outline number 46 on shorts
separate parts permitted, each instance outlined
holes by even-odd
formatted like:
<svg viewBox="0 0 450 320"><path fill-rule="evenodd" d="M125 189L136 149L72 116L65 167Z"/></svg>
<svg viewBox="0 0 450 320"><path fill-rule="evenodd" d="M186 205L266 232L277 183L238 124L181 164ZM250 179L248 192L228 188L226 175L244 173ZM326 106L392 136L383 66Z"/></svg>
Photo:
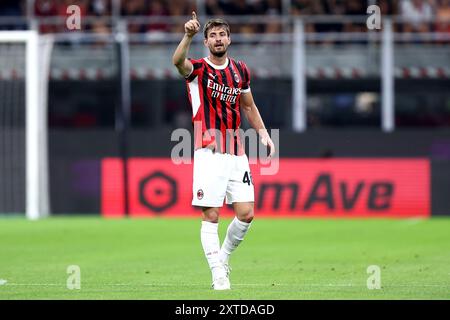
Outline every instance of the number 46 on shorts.
<svg viewBox="0 0 450 320"><path fill-rule="evenodd" d="M251 177L251 172L247 171L245 171L245 173L243 177L243 183L247 183L250 187L250 184L253 184L252 175Z"/></svg>

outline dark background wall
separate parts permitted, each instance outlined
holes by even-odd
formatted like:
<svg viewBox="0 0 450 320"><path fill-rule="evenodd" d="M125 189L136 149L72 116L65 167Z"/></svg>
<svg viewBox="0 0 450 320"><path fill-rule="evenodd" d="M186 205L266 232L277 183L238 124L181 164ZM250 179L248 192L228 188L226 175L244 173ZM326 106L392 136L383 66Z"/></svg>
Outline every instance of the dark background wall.
<svg viewBox="0 0 450 320"><path fill-rule="evenodd" d="M448 196L450 189L450 130L398 130L393 133L383 133L376 129L358 130L311 130L301 134L285 131L280 131L280 156L308 158L325 157L353 157L357 158L368 157L374 158L389 157L422 157L430 159L432 172L432 215L450 214L450 200ZM119 157L118 136L113 129L92 130L52 129L50 133L50 176L52 213L100 213L100 160L105 157ZM129 135L130 157L170 157L172 147L177 143L170 140L172 130L141 130L133 129Z"/></svg>

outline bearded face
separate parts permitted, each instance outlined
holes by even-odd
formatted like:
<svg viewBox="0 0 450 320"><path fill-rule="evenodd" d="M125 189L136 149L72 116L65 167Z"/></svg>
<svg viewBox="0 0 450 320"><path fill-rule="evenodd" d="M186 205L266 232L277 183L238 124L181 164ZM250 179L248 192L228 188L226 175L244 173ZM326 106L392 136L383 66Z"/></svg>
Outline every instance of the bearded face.
<svg viewBox="0 0 450 320"><path fill-rule="evenodd" d="M221 27L213 27L208 33L207 39L204 40L205 44L209 49L211 54L217 57L222 57L226 54L228 46L231 42L230 38L225 28Z"/></svg>

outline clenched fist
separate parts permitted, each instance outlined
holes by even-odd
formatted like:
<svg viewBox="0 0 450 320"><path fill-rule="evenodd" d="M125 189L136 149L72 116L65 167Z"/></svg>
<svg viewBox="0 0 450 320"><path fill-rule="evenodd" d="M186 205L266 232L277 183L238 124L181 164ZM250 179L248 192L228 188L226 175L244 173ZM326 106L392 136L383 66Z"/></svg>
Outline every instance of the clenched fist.
<svg viewBox="0 0 450 320"><path fill-rule="evenodd" d="M185 31L185 34L189 37L193 37L200 29L200 24L197 18L195 11L193 11L192 14L192 19L185 23L184 27Z"/></svg>

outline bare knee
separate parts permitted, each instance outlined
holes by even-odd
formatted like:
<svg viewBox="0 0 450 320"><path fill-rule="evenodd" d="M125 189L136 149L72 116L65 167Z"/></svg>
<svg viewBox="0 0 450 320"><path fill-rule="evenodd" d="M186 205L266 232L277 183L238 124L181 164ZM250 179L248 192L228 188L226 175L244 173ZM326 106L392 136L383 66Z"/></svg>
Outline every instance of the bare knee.
<svg viewBox="0 0 450 320"><path fill-rule="evenodd" d="M240 221L248 223L252 222L252 221L254 217L254 210L252 205L249 205L244 208L240 208L240 209L236 214L237 217Z"/></svg>
<svg viewBox="0 0 450 320"><path fill-rule="evenodd" d="M214 223L218 223L219 217L219 208L205 207L203 208L202 209L203 221L211 222Z"/></svg>

